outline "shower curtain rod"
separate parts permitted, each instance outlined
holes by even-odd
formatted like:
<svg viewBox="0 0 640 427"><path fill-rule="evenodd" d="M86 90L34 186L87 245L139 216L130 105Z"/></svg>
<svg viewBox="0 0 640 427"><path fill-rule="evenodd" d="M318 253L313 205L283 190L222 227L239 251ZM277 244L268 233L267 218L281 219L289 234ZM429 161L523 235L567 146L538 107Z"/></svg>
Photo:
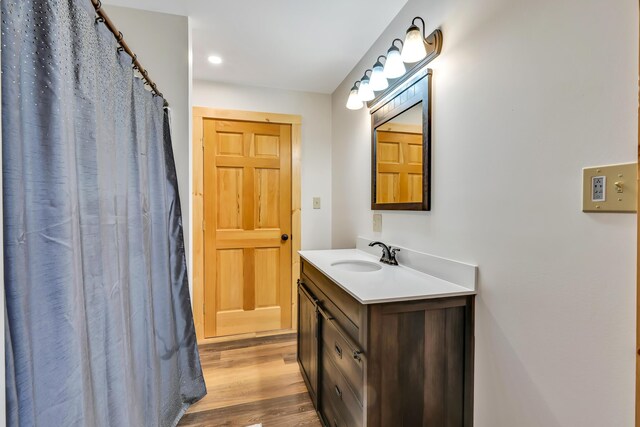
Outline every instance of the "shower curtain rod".
<svg viewBox="0 0 640 427"><path fill-rule="evenodd" d="M157 85L149 78L147 70L143 68L139 61L137 59L137 55L135 55L124 40L123 34L115 26L108 16L103 10L101 0L91 0L92 5L93 5L98 16L97 20L104 23L113 34L119 44L121 49L131 56L133 63L133 68L138 70L146 84L150 86L152 93L161 97L164 98L162 93L157 89ZM165 98L164 102L166 107L168 107L168 103Z"/></svg>

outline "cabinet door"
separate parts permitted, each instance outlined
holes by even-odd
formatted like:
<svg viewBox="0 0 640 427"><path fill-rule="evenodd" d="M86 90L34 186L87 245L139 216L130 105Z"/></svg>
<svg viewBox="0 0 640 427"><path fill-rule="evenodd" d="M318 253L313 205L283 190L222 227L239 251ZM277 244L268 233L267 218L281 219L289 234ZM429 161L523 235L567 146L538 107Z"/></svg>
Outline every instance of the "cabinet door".
<svg viewBox="0 0 640 427"><path fill-rule="evenodd" d="M369 366L374 366L378 370L369 372L369 382L373 376L378 387L377 402L369 401L368 425L384 427L389 426L414 426L467 427L473 424L472 402L473 392L472 377L473 345L472 298L455 298L390 304L372 308L370 325L380 325L370 329L370 344L368 356Z"/></svg>
<svg viewBox="0 0 640 427"><path fill-rule="evenodd" d="M309 391L315 407L317 407L318 364L318 317L317 304L315 299L301 283L298 288L298 359L304 379L307 384Z"/></svg>

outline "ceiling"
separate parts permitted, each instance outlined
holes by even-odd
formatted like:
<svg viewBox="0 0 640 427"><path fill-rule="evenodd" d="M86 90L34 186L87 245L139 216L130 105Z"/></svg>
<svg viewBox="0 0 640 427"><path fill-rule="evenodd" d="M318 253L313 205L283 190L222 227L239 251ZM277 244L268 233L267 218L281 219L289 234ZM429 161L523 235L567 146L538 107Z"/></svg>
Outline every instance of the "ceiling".
<svg viewBox="0 0 640 427"><path fill-rule="evenodd" d="M187 16L191 17L193 44L193 78L237 84L324 93L332 93L367 51L408 0L247 0L224 1L198 0L104 0L108 4ZM209 54L223 57L223 65L213 65L206 61Z"/></svg>

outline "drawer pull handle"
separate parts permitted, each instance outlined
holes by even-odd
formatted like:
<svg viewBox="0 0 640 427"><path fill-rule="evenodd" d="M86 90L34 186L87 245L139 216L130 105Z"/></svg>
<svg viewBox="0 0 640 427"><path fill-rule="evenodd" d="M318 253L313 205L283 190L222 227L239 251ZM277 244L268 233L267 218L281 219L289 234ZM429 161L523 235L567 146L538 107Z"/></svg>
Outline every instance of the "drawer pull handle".
<svg viewBox="0 0 640 427"><path fill-rule="evenodd" d="M335 351L340 359L342 359L342 350L338 344L336 342L335 345Z"/></svg>
<svg viewBox="0 0 640 427"><path fill-rule="evenodd" d="M316 305L319 303L318 299L314 296L310 292L306 287L304 281L300 281L299 284L299 288L306 297Z"/></svg>
<svg viewBox="0 0 640 427"><path fill-rule="evenodd" d="M354 350L353 353L353 358L358 361L360 361L362 360L360 354L361 356L362 352L358 350Z"/></svg>
<svg viewBox="0 0 640 427"><path fill-rule="evenodd" d="M342 393L338 386L336 384L335 389L335 391L337 395L341 400L342 398Z"/></svg>

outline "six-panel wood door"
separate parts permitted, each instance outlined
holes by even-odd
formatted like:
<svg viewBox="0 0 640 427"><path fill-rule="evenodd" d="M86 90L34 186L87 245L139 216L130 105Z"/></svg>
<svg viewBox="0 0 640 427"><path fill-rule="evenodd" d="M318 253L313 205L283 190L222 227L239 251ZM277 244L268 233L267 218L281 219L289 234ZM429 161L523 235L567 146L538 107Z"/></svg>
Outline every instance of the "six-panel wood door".
<svg viewBox="0 0 640 427"><path fill-rule="evenodd" d="M291 125L218 120L204 120L204 315L205 337L210 337L291 328L291 241L288 237L291 232Z"/></svg>
<svg viewBox="0 0 640 427"><path fill-rule="evenodd" d="M423 180L422 171L423 147L422 134L405 132L385 131L377 130L377 162L376 203L422 203L423 191Z"/></svg>

